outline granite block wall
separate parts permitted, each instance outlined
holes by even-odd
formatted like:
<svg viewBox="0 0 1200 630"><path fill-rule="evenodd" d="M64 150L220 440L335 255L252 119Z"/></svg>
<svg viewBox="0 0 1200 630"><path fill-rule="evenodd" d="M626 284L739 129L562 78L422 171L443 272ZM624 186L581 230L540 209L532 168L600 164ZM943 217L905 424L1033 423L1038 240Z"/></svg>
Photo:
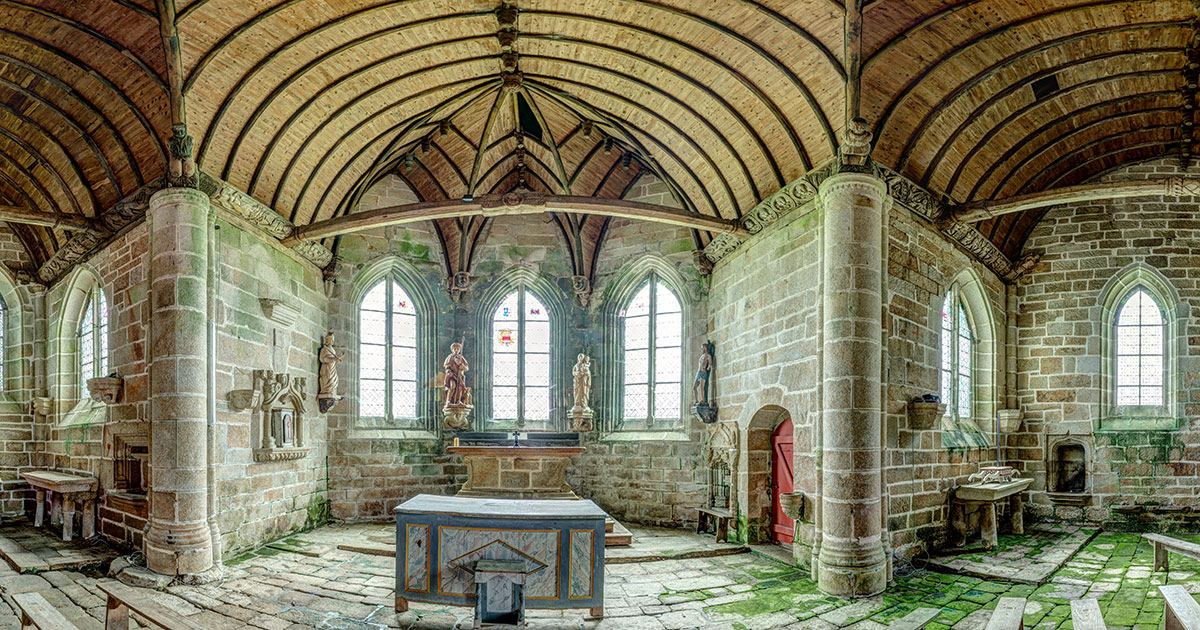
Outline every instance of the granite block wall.
<svg viewBox="0 0 1200 630"><path fill-rule="evenodd" d="M1200 280L1197 276L1200 223L1196 219L1196 197L1148 196L1064 205L1050 209L1030 235L1025 251L1042 251L1041 262L1019 281L1019 369L1020 402L1025 412L1024 425L1008 444L1007 456L1033 476L1031 515L1042 518L1104 522L1107 526L1142 529L1194 528L1200 520L1200 479L1195 475L1200 459L1200 319ZM1178 313L1174 335L1166 347L1174 353L1172 413L1157 426L1125 416L1111 408L1111 387L1104 377L1104 360L1113 323L1105 319L1104 300L1114 278L1140 266L1166 281L1177 303L1169 306ZM1082 445L1088 469L1086 490L1078 496L1056 492L1056 445L1066 442ZM1125 167L1102 176L1099 181L1125 181L1178 176L1198 177L1200 169L1182 170L1177 159L1163 159Z"/></svg>

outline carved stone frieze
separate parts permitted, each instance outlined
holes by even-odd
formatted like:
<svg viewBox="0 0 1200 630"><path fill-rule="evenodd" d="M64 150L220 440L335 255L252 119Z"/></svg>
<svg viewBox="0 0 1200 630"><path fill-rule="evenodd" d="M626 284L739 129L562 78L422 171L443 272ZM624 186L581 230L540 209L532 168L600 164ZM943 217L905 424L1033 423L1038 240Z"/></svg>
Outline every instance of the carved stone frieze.
<svg viewBox="0 0 1200 630"><path fill-rule="evenodd" d="M38 276L45 284L50 284L56 280L75 264L85 258L87 254L100 244L102 239L99 234L91 232L76 232L38 270Z"/></svg>
<svg viewBox="0 0 1200 630"><path fill-rule="evenodd" d="M895 203L928 220L934 221L943 215L943 204L931 193L894 170L880 165L875 165L875 174L886 182L888 189L888 193Z"/></svg>
<svg viewBox="0 0 1200 630"><path fill-rule="evenodd" d="M1006 279L1013 270L1013 265L1006 255L997 248L994 244L971 225L951 220L945 220L934 223L942 233L956 242L969 253L999 276Z"/></svg>
<svg viewBox="0 0 1200 630"><path fill-rule="evenodd" d="M315 240L306 240L292 248L295 252L318 267L324 269L333 259L333 252Z"/></svg>
<svg viewBox="0 0 1200 630"><path fill-rule="evenodd" d="M719 261L739 246L744 241L731 234L723 233L715 236L703 250L703 255L714 264Z"/></svg>
<svg viewBox="0 0 1200 630"><path fill-rule="evenodd" d="M222 183L219 190L212 198L212 202L222 208L232 212L271 235L279 239L287 237L292 232L292 225L275 211L227 183Z"/></svg>
<svg viewBox="0 0 1200 630"><path fill-rule="evenodd" d="M820 184L832 173L832 162L813 170L785 186L758 204L742 218L742 225L751 233L759 232L780 217L802 206L815 198Z"/></svg>
<svg viewBox="0 0 1200 630"><path fill-rule="evenodd" d="M1178 197L1181 196L1200 196L1200 179L1190 178L1173 177L1168 180L1167 192L1168 196Z"/></svg>

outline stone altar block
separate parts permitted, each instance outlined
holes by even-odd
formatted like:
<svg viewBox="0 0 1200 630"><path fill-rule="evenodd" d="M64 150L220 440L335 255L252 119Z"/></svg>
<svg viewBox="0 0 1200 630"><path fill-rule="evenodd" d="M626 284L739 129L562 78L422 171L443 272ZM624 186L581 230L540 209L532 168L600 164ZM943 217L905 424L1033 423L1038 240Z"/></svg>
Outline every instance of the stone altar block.
<svg viewBox="0 0 1200 630"><path fill-rule="evenodd" d="M86 539L95 536L95 505L98 483L94 477L83 476L47 470L35 470L19 473L35 489L36 507L34 523L35 527L42 527L45 517L45 500L47 492L51 492L53 504L51 518L52 523L61 516L63 540L70 541L73 537L76 503L82 504L82 536Z"/></svg>
<svg viewBox="0 0 1200 630"><path fill-rule="evenodd" d="M582 446L480 446L448 446L447 452L461 455L467 468L467 480L456 495L460 497L485 497L531 499L579 499L565 481L566 468L570 465L570 458L585 451Z"/></svg>
<svg viewBox="0 0 1200 630"><path fill-rule="evenodd" d="M419 495L395 508L397 533L396 576L396 611L407 610L409 600L463 606L475 606L475 582L470 568L479 560L518 560L525 563L524 591L525 605L531 608L589 608L593 616L603 615L604 544L605 512L589 500L522 500Z"/></svg>
<svg viewBox="0 0 1200 630"><path fill-rule="evenodd" d="M955 542L960 546L965 543L967 506L979 505L983 511L980 517L981 535L985 548L994 549L998 543L996 502L1007 500L1010 504L1010 520L1013 533L1023 534L1023 501L1021 494L1032 482L1032 478L1015 478L1010 481L995 483L976 483L959 486L954 490L951 499L951 527Z"/></svg>

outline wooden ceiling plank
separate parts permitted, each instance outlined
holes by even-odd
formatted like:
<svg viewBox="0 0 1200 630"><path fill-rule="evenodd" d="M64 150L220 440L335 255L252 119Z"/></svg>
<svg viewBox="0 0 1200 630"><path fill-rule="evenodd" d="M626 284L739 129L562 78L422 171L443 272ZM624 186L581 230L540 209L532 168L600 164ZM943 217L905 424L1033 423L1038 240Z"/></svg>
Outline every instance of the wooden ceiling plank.
<svg viewBox="0 0 1200 630"><path fill-rule="evenodd" d="M528 103L544 133L550 136L548 144L553 157L557 174L560 194L571 195L570 181L555 138L532 94L522 85L521 93ZM514 98L514 107L517 102Z"/></svg>

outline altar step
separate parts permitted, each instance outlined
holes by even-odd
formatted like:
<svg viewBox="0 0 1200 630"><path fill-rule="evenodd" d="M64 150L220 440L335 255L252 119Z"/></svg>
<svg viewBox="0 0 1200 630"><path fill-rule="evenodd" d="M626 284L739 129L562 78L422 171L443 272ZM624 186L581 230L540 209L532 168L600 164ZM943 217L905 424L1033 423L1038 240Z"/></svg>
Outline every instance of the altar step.
<svg viewBox="0 0 1200 630"><path fill-rule="evenodd" d="M606 519L605 527L606 531L605 538L605 547L615 547L628 546L632 544L632 533L620 523L610 517Z"/></svg>

